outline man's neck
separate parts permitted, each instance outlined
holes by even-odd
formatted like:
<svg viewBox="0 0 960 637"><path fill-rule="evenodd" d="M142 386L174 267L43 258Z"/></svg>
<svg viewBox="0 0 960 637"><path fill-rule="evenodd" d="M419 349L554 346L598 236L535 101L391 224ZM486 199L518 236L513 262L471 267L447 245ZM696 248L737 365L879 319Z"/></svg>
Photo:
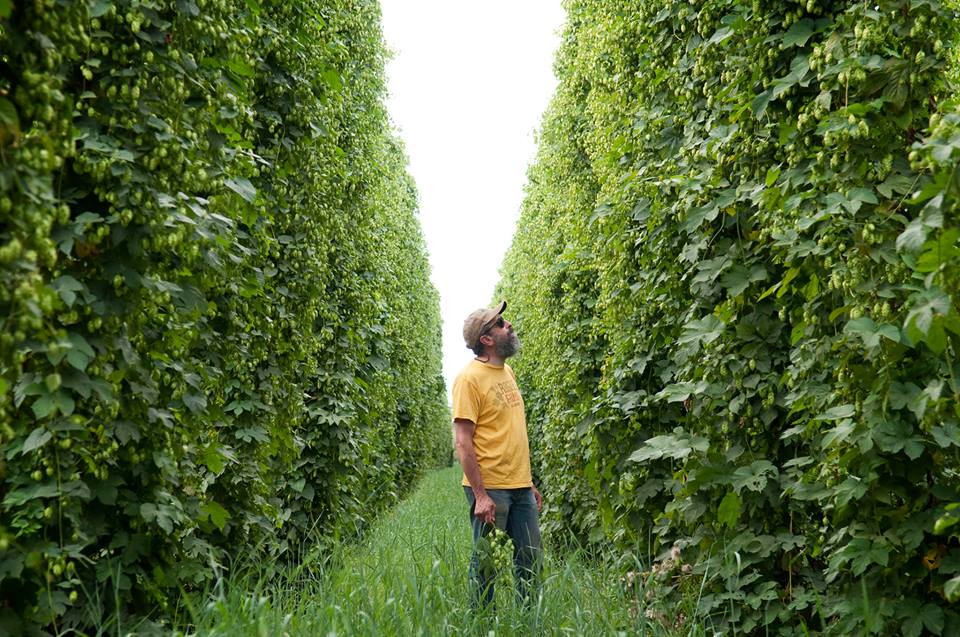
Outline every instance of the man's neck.
<svg viewBox="0 0 960 637"><path fill-rule="evenodd" d="M501 367L505 364L505 359L499 356L494 352L484 352L484 354L476 357L476 360L493 366L497 366Z"/></svg>

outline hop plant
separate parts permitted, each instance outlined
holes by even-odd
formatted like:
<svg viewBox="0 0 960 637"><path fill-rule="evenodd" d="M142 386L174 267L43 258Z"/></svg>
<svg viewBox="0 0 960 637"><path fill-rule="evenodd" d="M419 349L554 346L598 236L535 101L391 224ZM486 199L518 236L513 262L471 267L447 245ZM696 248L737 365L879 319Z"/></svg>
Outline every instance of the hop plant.
<svg viewBox="0 0 960 637"><path fill-rule="evenodd" d="M480 539L478 543L479 561L480 570L483 577L495 583L502 583L498 580L511 580L501 582L512 586L513 543L509 536L499 528L494 528L488 535Z"/></svg>

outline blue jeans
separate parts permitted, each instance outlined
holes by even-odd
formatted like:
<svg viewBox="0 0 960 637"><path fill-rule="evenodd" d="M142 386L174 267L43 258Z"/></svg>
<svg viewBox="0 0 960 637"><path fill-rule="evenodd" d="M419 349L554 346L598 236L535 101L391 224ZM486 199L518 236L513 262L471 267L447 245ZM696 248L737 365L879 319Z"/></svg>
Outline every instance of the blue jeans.
<svg viewBox="0 0 960 637"><path fill-rule="evenodd" d="M488 489L487 492L496 505L495 526L506 533L513 543L513 557L517 597L521 604L526 604L540 574L542 550L537 507L532 487L512 489ZM494 583L493 558L486 536L493 530L494 525L482 522L474 515L475 497L471 487L463 487L469 506L469 511L473 535L473 548L469 570L472 598L476 605L490 606L494 599Z"/></svg>

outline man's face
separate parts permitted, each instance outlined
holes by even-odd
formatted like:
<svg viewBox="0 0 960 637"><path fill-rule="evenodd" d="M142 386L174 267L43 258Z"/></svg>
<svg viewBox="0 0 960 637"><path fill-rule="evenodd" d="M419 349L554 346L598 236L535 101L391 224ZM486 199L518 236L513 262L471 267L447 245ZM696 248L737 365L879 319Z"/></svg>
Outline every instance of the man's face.
<svg viewBox="0 0 960 637"><path fill-rule="evenodd" d="M489 332L494 341L494 347L498 356L502 358L507 358L517 353L521 346L520 342L512 327L510 322L503 319L503 326L499 325L500 321L498 321Z"/></svg>

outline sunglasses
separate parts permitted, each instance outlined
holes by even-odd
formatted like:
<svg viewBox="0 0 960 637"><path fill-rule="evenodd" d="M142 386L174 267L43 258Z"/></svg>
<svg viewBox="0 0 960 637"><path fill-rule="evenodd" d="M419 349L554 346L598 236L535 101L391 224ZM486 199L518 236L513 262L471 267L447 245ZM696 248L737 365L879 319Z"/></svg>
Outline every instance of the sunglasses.
<svg viewBox="0 0 960 637"><path fill-rule="evenodd" d="M489 329L490 329L494 328L492 327L503 328L505 324L505 322L502 316L498 316L496 321L493 323Z"/></svg>
<svg viewBox="0 0 960 637"><path fill-rule="evenodd" d="M495 327L499 328L503 328L505 324L504 320L502 316L498 316L495 322L481 332L480 336L487 334Z"/></svg>

